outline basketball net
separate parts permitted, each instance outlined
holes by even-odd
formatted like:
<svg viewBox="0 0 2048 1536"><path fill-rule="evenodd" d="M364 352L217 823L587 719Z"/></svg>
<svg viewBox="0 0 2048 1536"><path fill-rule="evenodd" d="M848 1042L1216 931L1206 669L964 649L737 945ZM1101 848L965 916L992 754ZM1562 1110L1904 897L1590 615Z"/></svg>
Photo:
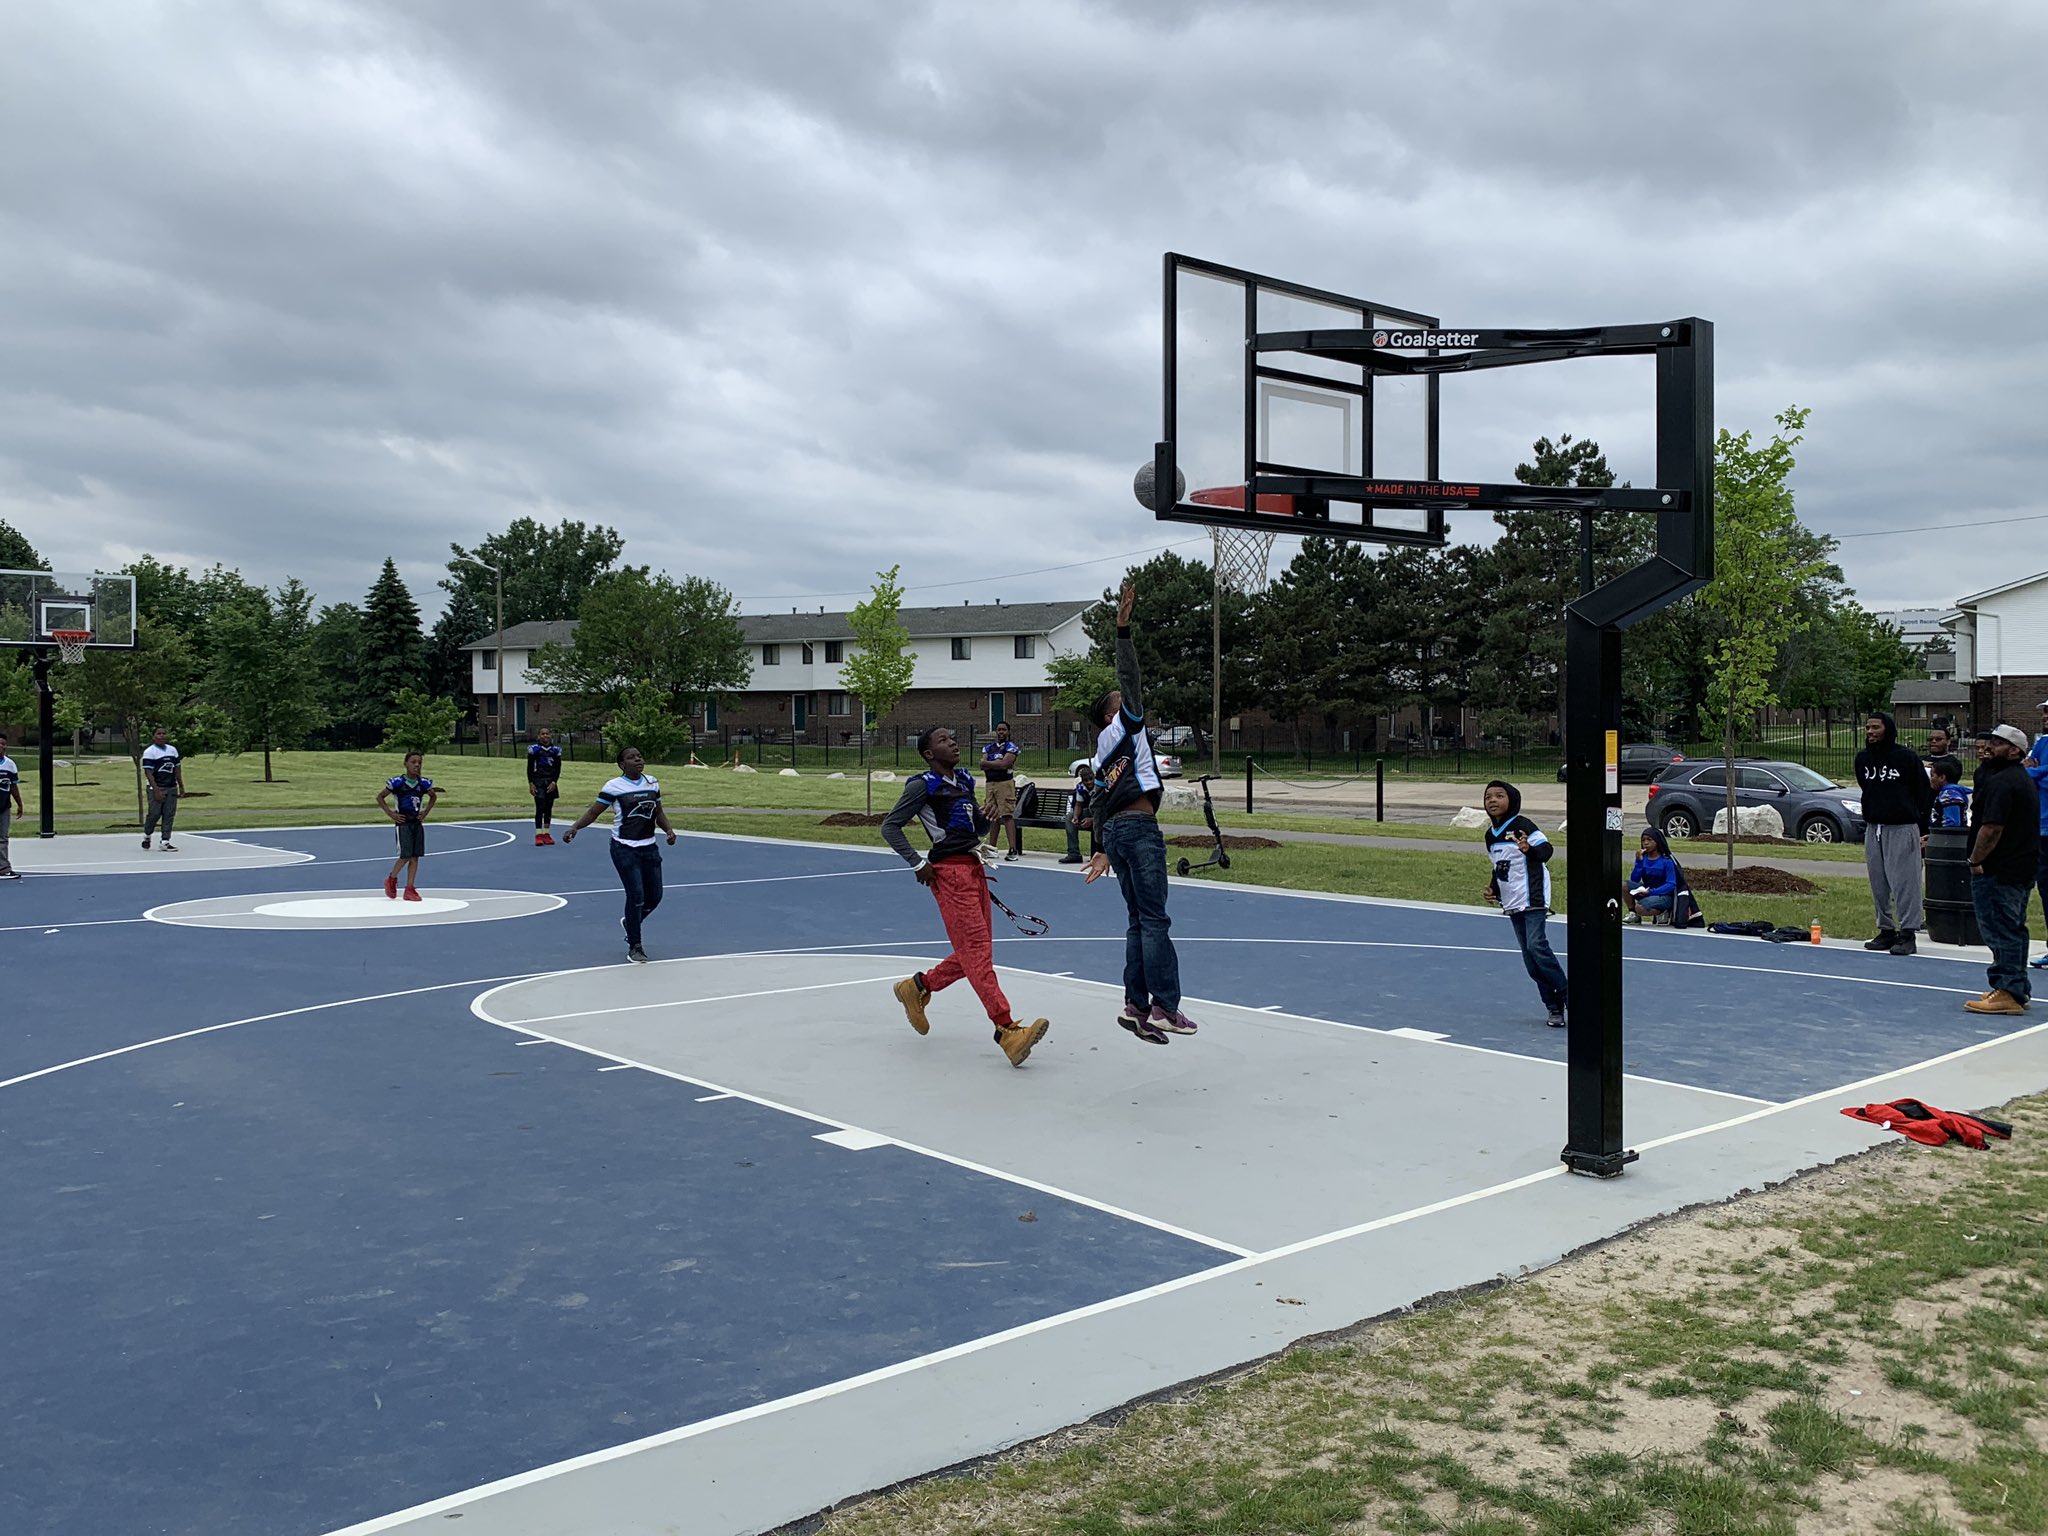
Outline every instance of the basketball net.
<svg viewBox="0 0 2048 1536"><path fill-rule="evenodd" d="M92 630L53 630L50 637L58 649L60 661L67 664L79 664L84 660L86 646L92 636Z"/></svg>
<svg viewBox="0 0 2048 1536"><path fill-rule="evenodd" d="M1267 588L1269 555L1276 535L1272 533L1217 527L1212 527L1213 567L1219 585L1247 596L1261 595Z"/></svg>

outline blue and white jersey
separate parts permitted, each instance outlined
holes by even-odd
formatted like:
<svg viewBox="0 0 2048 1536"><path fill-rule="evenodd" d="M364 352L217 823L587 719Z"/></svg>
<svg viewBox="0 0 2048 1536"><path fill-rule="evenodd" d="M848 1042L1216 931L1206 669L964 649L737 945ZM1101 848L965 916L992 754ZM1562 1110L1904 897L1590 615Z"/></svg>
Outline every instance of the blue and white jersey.
<svg viewBox="0 0 2048 1536"><path fill-rule="evenodd" d="M11 798L16 791L19 783L19 771L15 762L4 753L0 753L0 800L6 800L11 810Z"/></svg>
<svg viewBox="0 0 2048 1536"><path fill-rule="evenodd" d="M415 780L400 776L388 780L386 788L394 797L397 811L402 819L409 822L419 822L429 793L434 788L432 780L423 777Z"/></svg>
<svg viewBox="0 0 2048 1536"><path fill-rule="evenodd" d="M1552 890L1546 863L1554 850L1543 832L1528 817L1517 814L1498 827L1490 827L1484 838L1493 873L1492 884L1505 914L1552 907ZM1530 849L1525 855L1514 837L1518 831L1526 834Z"/></svg>
<svg viewBox="0 0 2048 1536"><path fill-rule="evenodd" d="M650 774L636 779L615 776L604 785L597 795L599 803L611 807L614 814L612 838L625 846L642 847L654 844L658 830L657 814L661 809L661 793L658 781Z"/></svg>
<svg viewBox="0 0 2048 1536"><path fill-rule="evenodd" d="M153 744L145 748L142 754L143 772L152 784L160 790L176 789L181 754L175 746L168 743L160 747Z"/></svg>
<svg viewBox="0 0 2048 1536"><path fill-rule="evenodd" d="M529 782L538 785L552 785L558 781L562 750L559 746L536 743L529 746L527 769Z"/></svg>

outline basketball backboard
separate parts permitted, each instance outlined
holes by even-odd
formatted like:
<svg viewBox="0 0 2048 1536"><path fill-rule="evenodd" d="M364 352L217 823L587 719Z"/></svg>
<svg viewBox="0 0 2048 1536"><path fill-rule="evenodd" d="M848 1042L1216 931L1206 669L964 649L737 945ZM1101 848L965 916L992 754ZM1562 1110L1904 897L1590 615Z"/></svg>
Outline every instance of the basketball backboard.
<svg viewBox="0 0 2048 1536"><path fill-rule="evenodd" d="M1259 475L1366 477L1433 482L1438 469L1438 381L1434 376L1387 374L1354 362L1303 351L1260 349L1257 337L1264 334L1433 330L1437 320L1419 313L1170 253L1165 258L1164 373L1165 441L1171 445L1178 487L1192 486L1159 516L1267 531L1324 532L1379 542L1440 545L1447 541L1442 508L1344 503L1332 509L1333 498L1256 494L1247 513L1246 487Z"/></svg>
<svg viewBox="0 0 2048 1536"><path fill-rule="evenodd" d="M86 632L91 637L83 643L90 649L131 649L136 643L136 598L134 577L125 574L0 570L0 647L54 647L57 632Z"/></svg>

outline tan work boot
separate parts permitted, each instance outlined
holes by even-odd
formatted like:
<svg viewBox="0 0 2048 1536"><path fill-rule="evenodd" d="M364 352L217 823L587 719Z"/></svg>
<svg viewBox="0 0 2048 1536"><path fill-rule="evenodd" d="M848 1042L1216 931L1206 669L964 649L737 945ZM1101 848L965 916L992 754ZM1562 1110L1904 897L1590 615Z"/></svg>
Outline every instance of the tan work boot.
<svg viewBox="0 0 2048 1536"><path fill-rule="evenodd" d="M920 1035L926 1035L930 1028L926 1010L932 994L920 982L920 973L904 979L893 987L894 994L902 1006L912 1028Z"/></svg>
<svg viewBox="0 0 2048 1536"><path fill-rule="evenodd" d="M1967 1011L1979 1014L2008 1015L2019 1015L2026 1012L2025 1005L2005 990L2000 989L1992 991L1982 998L1965 1002L1964 1007Z"/></svg>
<svg viewBox="0 0 2048 1536"><path fill-rule="evenodd" d="M994 1031L994 1038L1014 1067L1021 1067L1033 1049L1044 1037L1049 1029L1049 1022L1041 1017L1027 1026L1018 1022Z"/></svg>

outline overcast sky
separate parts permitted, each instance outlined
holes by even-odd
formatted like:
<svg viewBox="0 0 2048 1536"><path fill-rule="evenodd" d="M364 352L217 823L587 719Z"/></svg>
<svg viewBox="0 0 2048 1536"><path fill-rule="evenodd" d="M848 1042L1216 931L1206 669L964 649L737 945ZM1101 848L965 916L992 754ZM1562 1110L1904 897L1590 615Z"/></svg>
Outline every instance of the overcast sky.
<svg viewBox="0 0 2048 1536"><path fill-rule="evenodd" d="M898 560L914 602L1067 597L1100 589L1134 555L1190 538L1134 503L1129 479L1159 433L1159 254L1170 249L1483 326L1625 323L1699 314L1717 324L1718 420L1762 433L1790 402L1814 411L1794 486L1807 524L1840 537L1846 575L1869 607L1940 602L2048 566L2048 520L1955 527L2048 512L2047 7L2034 0L1711 3L1018 3L368 0L20 0L0 20L0 509L59 568L115 567L142 553L358 599L389 554L431 612L449 540L472 542L521 515L614 525L632 561L720 581L752 612L846 603ZM1504 481L1538 434L1594 436L1636 485L1654 484L1647 365L1585 362L1445 381L1443 472ZM1453 536L1483 536L1485 514L1463 514ZM1849 538L1934 523L1952 531Z"/></svg>

